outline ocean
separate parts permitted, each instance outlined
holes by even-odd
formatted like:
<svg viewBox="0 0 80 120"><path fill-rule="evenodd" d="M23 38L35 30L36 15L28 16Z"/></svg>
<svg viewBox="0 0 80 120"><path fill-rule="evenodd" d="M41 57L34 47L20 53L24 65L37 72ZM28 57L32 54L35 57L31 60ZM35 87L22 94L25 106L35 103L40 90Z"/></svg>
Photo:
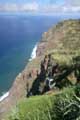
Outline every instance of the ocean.
<svg viewBox="0 0 80 120"><path fill-rule="evenodd" d="M37 15L19 14L6 14L0 13L0 96L1 96L10 89L15 79L15 78L18 74L20 72L24 69L25 65L27 65L29 58L30 60L31 54L35 45L41 40L42 34L43 32L48 31L48 29L52 27L55 24L64 19L73 18L79 18L79 16L78 15L70 16L53 16Z"/></svg>

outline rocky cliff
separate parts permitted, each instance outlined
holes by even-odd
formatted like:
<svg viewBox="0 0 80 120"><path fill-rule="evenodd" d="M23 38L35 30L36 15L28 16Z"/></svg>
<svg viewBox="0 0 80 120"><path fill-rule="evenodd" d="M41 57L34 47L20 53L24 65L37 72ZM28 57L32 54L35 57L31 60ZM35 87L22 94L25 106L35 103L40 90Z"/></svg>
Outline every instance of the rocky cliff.
<svg viewBox="0 0 80 120"><path fill-rule="evenodd" d="M0 103L0 118L8 112L19 100L25 97L26 97L28 91L32 86L33 83L37 76L37 71L40 72L40 65L42 60L46 54L51 54L56 61L61 65L64 64L69 65L67 64L71 64L72 60L72 58L78 56L80 53L80 20L67 20L62 22L61 22L54 26L47 32L46 32L42 35L42 39L38 45L37 51L36 52L37 56L36 59L35 59L28 63L28 64L25 68L16 78L10 90L10 93L8 97ZM70 75L71 79L73 78Z"/></svg>

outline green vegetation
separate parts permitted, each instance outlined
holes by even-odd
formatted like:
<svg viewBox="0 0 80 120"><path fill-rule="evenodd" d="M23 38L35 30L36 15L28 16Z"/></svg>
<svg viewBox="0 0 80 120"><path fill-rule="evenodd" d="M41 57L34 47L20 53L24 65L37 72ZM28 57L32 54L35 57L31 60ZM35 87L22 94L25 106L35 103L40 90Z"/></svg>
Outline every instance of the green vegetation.
<svg viewBox="0 0 80 120"><path fill-rule="evenodd" d="M80 92L80 86L78 86L71 88L67 88L60 92L55 95L53 95L53 93L49 95L38 96L29 98L30 99L25 99L19 102L19 103L16 107L12 112L11 115L10 115L8 120L80 120L80 96L76 96L78 95L76 93Z"/></svg>

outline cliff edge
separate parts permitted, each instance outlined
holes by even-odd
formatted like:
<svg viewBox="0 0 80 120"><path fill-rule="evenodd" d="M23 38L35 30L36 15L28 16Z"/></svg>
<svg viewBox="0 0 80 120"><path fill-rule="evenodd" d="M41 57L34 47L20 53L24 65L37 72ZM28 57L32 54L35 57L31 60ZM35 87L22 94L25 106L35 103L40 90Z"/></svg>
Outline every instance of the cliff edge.
<svg viewBox="0 0 80 120"><path fill-rule="evenodd" d="M37 76L37 71L40 71L40 66L41 62L46 54L51 54L56 61L61 65L63 64L68 65L70 65L72 61L72 58L80 55L80 20L66 20L62 22L61 22L54 26L47 32L45 32L42 36L42 38L39 44L38 45L36 53L37 56L35 60L30 61L23 71L17 76L10 90L10 93L8 97L1 102L0 103L0 118L2 118L7 112L11 110L12 107L16 105L17 102L21 99L26 97L27 91L27 86L29 89L31 88L33 83Z"/></svg>

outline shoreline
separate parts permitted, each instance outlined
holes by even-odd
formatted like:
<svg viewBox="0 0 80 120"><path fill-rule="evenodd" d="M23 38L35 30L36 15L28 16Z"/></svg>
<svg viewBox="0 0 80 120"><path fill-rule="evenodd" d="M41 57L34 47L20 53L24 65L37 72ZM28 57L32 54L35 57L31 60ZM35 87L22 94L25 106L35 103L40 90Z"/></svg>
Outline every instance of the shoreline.
<svg viewBox="0 0 80 120"><path fill-rule="evenodd" d="M26 85L27 81L29 84L30 89L32 85L32 84L36 77L36 76L35 72L34 72L31 81L30 79L30 84L28 80L29 76L29 73L33 71L37 71L36 70L35 68L36 64L36 60L38 60L38 65L40 64L40 60L39 56L40 57L44 54L44 50L46 48L46 46L45 42L44 42L40 40L39 42L36 42L33 48L29 59L28 60L28 61L23 70L19 73L18 74L14 80L14 81L11 87L8 92L7 92L2 96L0 98L1 99L0 102L0 118L4 118L4 115L5 117L7 113L11 110L13 106L15 106L17 102L21 99L26 97L26 91L27 93L26 89ZM44 48L43 50L43 46Z"/></svg>
<svg viewBox="0 0 80 120"><path fill-rule="evenodd" d="M7 92L0 97L0 102L1 102L9 96L9 91Z"/></svg>
<svg viewBox="0 0 80 120"><path fill-rule="evenodd" d="M37 42L33 49L30 57L29 62L36 58L36 52L38 47L38 43Z"/></svg>
<svg viewBox="0 0 80 120"><path fill-rule="evenodd" d="M28 61L29 62L36 58L36 52L38 47L38 43L37 42L33 49L30 57ZM0 97L0 103L8 97L10 93L10 89L9 91L5 93L1 96ZM18 75L19 75L19 74L18 73ZM11 85L11 87L12 87L12 86Z"/></svg>

